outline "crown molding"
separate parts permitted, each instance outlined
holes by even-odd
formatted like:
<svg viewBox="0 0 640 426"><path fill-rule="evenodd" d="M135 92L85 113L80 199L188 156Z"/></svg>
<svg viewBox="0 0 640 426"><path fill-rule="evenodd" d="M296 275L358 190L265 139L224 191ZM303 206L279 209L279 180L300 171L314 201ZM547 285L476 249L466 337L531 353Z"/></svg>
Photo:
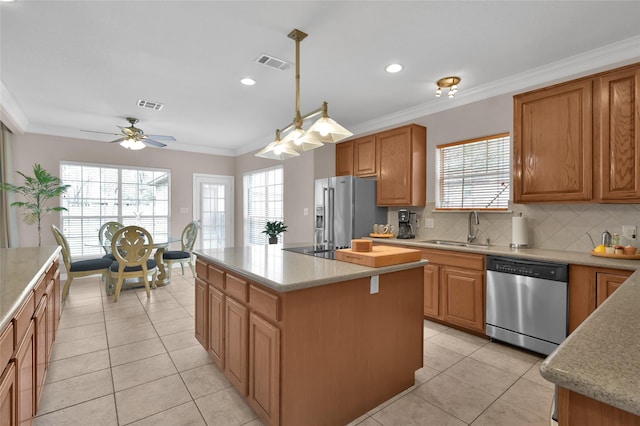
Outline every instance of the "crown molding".
<svg viewBox="0 0 640 426"><path fill-rule="evenodd" d="M2 81L0 81L0 120L13 134L23 134L28 124L28 119L22 110L18 105L15 99L6 87Z"/></svg>

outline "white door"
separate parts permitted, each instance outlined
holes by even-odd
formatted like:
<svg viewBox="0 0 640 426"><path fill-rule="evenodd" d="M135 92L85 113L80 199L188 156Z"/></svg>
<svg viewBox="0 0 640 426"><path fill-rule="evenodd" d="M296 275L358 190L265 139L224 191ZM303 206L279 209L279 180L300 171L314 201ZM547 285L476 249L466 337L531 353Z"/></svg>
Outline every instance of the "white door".
<svg viewBox="0 0 640 426"><path fill-rule="evenodd" d="M194 219L200 222L200 230L196 247L202 249L211 249L229 247L234 246L234 237L233 208L234 204L233 193L233 184L234 178L230 176L225 176L198 174L194 174L194 181L193 185L194 191Z"/></svg>

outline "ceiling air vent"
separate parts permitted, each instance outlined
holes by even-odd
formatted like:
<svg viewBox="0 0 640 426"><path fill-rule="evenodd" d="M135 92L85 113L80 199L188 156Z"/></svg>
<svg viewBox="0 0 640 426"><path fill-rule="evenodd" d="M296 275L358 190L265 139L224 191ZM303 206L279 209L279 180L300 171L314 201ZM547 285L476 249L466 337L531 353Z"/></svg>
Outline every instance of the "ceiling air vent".
<svg viewBox="0 0 640 426"><path fill-rule="evenodd" d="M148 109L159 111L164 107L164 104L158 103L159 102L154 102L142 100L138 100L137 103L138 106L143 108Z"/></svg>
<svg viewBox="0 0 640 426"><path fill-rule="evenodd" d="M262 54L254 61L256 62L272 68L278 69L283 71L289 69L290 65L288 62L282 60L266 54Z"/></svg>

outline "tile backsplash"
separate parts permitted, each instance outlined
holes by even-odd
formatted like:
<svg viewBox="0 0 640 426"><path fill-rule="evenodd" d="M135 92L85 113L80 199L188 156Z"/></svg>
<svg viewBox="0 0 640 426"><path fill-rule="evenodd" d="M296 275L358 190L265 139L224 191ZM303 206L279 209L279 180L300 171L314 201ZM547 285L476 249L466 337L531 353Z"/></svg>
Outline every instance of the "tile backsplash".
<svg viewBox="0 0 640 426"><path fill-rule="evenodd" d="M507 245L511 244L512 226L511 217L521 214L527 218L529 247L575 251L591 251L592 245L587 233L591 235L595 244L599 244L602 232L607 230L612 234L616 232L621 235L621 243L626 244L631 242L622 237L622 225L634 225L640 230L640 204L511 204L509 212L479 212L480 225L474 225L474 229L479 229L477 241L484 242L488 238L493 245ZM469 212L435 212L435 203L429 203L423 208L408 208L417 214L419 225L415 230L417 240L434 239L466 240L467 236ZM395 224L397 229L397 209L389 208L389 223ZM425 228L424 218L432 218L435 226L431 229Z"/></svg>

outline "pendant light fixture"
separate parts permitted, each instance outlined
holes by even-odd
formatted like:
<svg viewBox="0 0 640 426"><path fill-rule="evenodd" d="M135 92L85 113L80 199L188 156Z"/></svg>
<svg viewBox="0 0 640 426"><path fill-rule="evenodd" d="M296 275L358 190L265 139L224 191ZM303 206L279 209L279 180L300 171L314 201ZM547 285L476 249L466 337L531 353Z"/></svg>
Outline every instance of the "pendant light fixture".
<svg viewBox="0 0 640 426"><path fill-rule="evenodd" d="M276 130L276 139L255 155L259 157L282 160L300 155L300 151L308 151L319 147L326 143L334 143L354 135L330 118L328 114L328 105L325 101L320 108L306 115L302 116L300 112L300 42L308 35L296 28L287 35L296 42L296 67L295 71L296 91L296 115L292 122L282 129ZM304 121L320 114L323 115L306 130L303 129ZM286 134L281 140L281 135Z"/></svg>

